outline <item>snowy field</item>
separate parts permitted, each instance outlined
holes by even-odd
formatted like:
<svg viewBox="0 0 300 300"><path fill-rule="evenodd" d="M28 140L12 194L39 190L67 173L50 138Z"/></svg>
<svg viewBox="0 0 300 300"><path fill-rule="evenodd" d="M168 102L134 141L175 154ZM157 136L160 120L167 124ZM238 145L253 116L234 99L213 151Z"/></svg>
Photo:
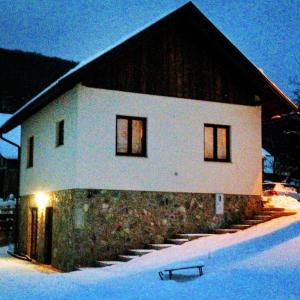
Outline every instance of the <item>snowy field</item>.
<svg viewBox="0 0 300 300"><path fill-rule="evenodd" d="M121 266L109 267L101 269L89 269L68 273L48 273L42 272L32 264L12 258L6 254L6 248L0 248L0 299L167 299L300 299L300 210L297 215L276 219L234 234L218 235L192 241L181 246L177 246L144 256ZM174 267L204 263L204 276L198 277L195 271L180 273L171 280L160 281L157 272L169 266Z"/></svg>

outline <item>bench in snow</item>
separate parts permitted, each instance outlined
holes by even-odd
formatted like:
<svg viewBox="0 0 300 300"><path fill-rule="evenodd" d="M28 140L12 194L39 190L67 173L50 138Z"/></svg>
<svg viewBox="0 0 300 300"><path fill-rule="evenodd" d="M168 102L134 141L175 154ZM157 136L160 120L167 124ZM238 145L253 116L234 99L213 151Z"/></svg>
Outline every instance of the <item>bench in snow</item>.
<svg viewBox="0 0 300 300"><path fill-rule="evenodd" d="M191 269L198 269L199 271L199 276L202 276L203 274L203 269L204 265L198 265L194 266L191 266L178 268L168 269L161 271L158 273L161 280L165 279L164 278L164 272L168 272L169 278L170 279L172 279L173 272L175 271Z"/></svg>

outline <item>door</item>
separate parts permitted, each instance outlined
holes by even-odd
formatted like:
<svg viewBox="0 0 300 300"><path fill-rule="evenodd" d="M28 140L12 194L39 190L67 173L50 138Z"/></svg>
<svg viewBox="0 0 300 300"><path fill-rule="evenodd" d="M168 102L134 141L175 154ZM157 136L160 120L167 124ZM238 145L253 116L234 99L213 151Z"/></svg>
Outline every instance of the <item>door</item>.
<svg viewBox="0 0 300 300"><path fill-rule="evenodd" d="M45 263L47 264L51 264L52 250L52 233L53 215L53 209L52 207L48 207L46 208L45 221L45 238L44 253Z"/></svg>
<svg viewBox="0 0 300 300"><path fill-rule="evenodd" d="M30 253L30 257L34 259L38 258L37 257L37 241L38 223L38 209L36 208L32 208L31 211L31 236Z"/></svg>

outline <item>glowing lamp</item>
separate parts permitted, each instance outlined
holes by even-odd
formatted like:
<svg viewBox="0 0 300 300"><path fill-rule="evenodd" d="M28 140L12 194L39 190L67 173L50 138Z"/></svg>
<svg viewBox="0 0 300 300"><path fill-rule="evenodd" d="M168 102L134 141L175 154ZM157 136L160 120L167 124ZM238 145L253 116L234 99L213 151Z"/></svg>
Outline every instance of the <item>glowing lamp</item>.
<svg viewBox="0 0 300 300"><path fill-rule="evenodd" d="M40 192L35 195L36 202L39 208L45 208L47 204L48 200L48 195L44 193L43 193Z"/></svg>

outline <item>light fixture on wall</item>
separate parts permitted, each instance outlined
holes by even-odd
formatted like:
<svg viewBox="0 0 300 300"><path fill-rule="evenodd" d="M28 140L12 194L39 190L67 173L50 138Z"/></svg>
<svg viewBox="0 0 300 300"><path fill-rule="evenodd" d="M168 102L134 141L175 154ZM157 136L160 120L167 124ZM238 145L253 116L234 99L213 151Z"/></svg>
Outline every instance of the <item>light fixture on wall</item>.
<svg viewBox="0 0 300 300"><path fill-rule="evenodd" d="M35 198L37 205L39 208L44 209L46 206L48 202L48 195L44 193L40 192L38 192L35 196Z"/></svg>

